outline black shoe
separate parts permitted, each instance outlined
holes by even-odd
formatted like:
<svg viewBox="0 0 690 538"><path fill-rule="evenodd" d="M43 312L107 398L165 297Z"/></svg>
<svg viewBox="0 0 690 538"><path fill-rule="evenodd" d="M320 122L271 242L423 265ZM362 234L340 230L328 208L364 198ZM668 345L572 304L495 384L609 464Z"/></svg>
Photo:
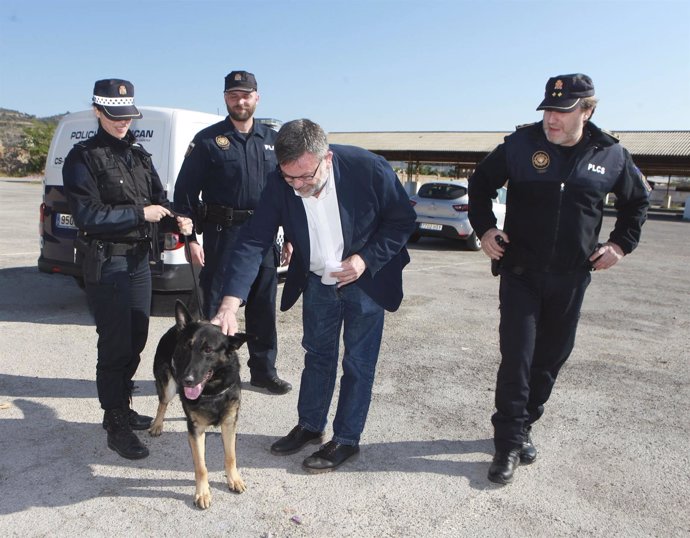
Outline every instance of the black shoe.
<svg viewBox="0 0 690 538"><path fill-rule="evenodd" d="M134 410L130 409L128 411L128 419L131 430L148 430L151 426L153 418L148 416L138 414ZM107 412L105 412L103 420L102 425L104 429L107 429L108 423L107 416Z"/></svg>
<svg viewBox="0 0 690 538"><path fill-rule="evenodd" d="M269 392L282 395L287 393L292 390L292 385L276 376L276 377L269 379L262 380L260 379L253 379L250 381L250 385L262 388L266 388Z"/></svg>
<svg viewBox="0 0 690 538"><path fill-rule="evenodd" d="M332 440L321 447L321 449L305 459L303 462L303 466L308 473L321 473L333 471L351 457L359 453L359 445L349 445L341 444Z"/></svg>
<svg viewBox="0 0 690 538"><path fill-rule="evenodd" d="M508 451L497 451L494 457L488 472L488 480L495 483L502 484L508 484L512 481L515 468L519 465L520 457L520 448L515 448Z"/></svg>
<svg viewBox="0 0 690 538"><path fill-rule="evenodd" d="M141 459L147 457L149 454L147 447L143 445L137 436L132 431L129 421L129 410L125 409L106 410L107 432L107 443L109 448L115 451L121 456L128 459Z"/></svg>
<svg viewBox="0 0 690 538"><path fill-rule="evenodd" d="M323 432L312 432L299 425L291 430L286 436L281 438L271 446L271 453L275 455L289 455L298 452L302 447L308 443L321 443L323 439Z"/></svg>
<svg viewBox="0 0 690 538"><path fill-rule="evenodd" d="M537 456L537 450L531 439L531 426L525 428L524 432L524 437L522 445L520 452L520 462L523 464L531 464L536 460Z"/></svg>

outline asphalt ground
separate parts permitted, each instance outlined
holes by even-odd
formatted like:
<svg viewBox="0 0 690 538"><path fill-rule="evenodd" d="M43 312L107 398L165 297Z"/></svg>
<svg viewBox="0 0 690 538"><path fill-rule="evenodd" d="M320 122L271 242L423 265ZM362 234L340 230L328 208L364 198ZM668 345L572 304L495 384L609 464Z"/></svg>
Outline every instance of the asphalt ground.
<svg viewBox="0 0 690 538"><path fill-rule="evenodd" d="M238 431L238 468L248 488L241 496L226 490L220 434L214 429L207 435L207 459L214 504L205 512L193 507L193 471L182 411L177 399L170 405L162 437L141 436L152 454L142 461L126 461L107 448L94 383L96 334L82 292L70 278L37 272L40 182L0 180L0 536L127 536L352 537L690 536L689 425L690 291L690 223L674 218L653 218L645 225L640 248L609 271L595 273L584 304L575 350L561 373L545 414L532 433L540 454L535 464L518 468L513 485L502 487L487 482L486 474L492 454L491 429L495 377L499 359L497 333L497 279L491 277L486 257L440 240L423 239L410 249L412 261L405 272L406 299L398 312L388 315L371 409L358 458L333 473L309 476L300 466L312 448L286 458L271 456L269 446L296 424L297 389L282 397L249 389L243 365L244 392ZM157 404L151 366L156 343L172 322L173 297L159 298L137 378L136 410L153 416ZM279 316L279 373L298 388L302 362L300 304ZM603 224L607 235L614 221L607 216Z"/></svg>

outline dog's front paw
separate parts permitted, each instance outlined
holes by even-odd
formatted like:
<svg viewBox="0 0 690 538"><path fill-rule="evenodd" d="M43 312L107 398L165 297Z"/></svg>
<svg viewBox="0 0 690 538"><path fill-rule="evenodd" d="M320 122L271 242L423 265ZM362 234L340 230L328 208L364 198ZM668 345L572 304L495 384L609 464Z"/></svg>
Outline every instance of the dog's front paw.
<svg viewBox="0 0 690 538"><path fill-rule="evenodd" d="M236 471L234 474L227 476L227 482L228 486L231 491L235 491L237 493L242 493L246 490L246 486L244 482L240 476Z"/></svg>
<svg viewBox="0 0 690 538"><path fill-rule="evenodd" d="M194 504L199 508L204 510L210 508L212 498L209 486L207 485L198 487L195 493L195 497Z"/></svg>
<svg viewBox="0 0 690 538"><path fill-rule="evenodd" d="M158 422L154 421L149 429L149 434L154 437L160 436L163 430L163 422Z"/></svg>

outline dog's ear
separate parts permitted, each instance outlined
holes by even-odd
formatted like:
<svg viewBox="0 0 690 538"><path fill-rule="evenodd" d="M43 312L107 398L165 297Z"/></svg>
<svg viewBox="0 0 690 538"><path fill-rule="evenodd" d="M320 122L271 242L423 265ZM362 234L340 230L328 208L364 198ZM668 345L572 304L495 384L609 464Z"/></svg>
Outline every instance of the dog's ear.
<svg viewBox="0 0 690 538"><path fill-rule="evenodd" d="M231 336L227 336L228 341L231 349L236 350L240 348L244 343L257 340L256 336L243 333L237 333Z"/></svg>
<svg viewBox="0 0 690 538"><path fill-rule="evenodd" d="M193 321L191 316L188 310L185 305L181 300L177 299L175 305L175 314L176 324L178 329L183 329Z"/></svg>

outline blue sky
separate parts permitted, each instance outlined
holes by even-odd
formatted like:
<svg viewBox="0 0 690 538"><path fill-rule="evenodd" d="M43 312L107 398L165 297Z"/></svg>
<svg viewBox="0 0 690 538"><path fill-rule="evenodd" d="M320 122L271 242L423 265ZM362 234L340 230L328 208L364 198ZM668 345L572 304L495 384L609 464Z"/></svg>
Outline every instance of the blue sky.
<svg viewBox="0 0 690 538"><path fill-rule="evenodd" d="M0 0L0 106L41 117L89 108L94 80L102 78L127 78L135 84L137 105L176 107L225 114L222 96L223 76L235 68L255 72L261 96L257 115L287 120L307 116L329 131L415 131L512 130L515 125L541 119L536 109L549 76L584 71L593 78L600 103L593 121L610 130L690 130L690 2L683 0L624 1L620 0L511 0L276 0L144 0L135 2L92 0Z"/></svg>

